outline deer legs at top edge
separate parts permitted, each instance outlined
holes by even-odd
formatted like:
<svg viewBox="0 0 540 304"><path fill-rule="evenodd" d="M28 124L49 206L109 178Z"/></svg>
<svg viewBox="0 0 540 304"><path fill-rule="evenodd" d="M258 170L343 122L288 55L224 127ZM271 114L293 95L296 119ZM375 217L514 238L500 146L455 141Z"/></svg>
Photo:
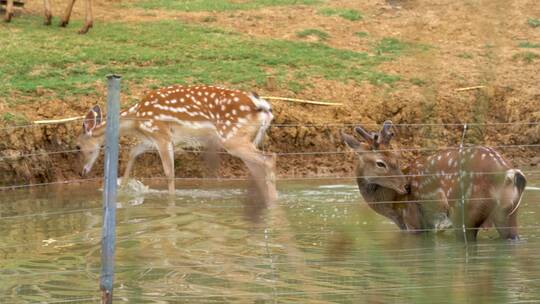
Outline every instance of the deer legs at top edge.
<svg viewBox="0 0 540 304"><path fill-rule="evenodd" d="M50 3L50 0L43 0L44 4L44 25L49 25L51 24L52 16L52 11Z"/></svg>
<svg viewBox="0 0 540 304"><path fill-rule="evenodd" d="M6 9L4 19L5 22L10 22L13 15L13 4L14 0L7 0L6 7Z"/></svg>

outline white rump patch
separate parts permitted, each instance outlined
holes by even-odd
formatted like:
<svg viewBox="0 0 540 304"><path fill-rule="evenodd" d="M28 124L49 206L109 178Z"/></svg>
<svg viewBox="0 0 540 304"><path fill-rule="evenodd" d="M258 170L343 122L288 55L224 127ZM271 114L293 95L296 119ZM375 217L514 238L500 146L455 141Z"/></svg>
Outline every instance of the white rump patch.
<svg viewBox="0 0 540 304"><path fill-rule="evenodd" d="M249 97L252 101L258 110L259 109L260 109L264 111L269 112L271 111L271 107L269 103L265 100L259 97L256 97L252 94L248 94Z"/></svg>
<svg viewBox="0 0 540 304"><path fill-rule="evenodd" d="M256 136L253 141L253 143L257 146L261 143L264 137L266 131L269 127L273 118L273 117L272 113L268 112L262 112L264 113L259 113L258 117L261 124L261 126L258 131Z"/></svg>

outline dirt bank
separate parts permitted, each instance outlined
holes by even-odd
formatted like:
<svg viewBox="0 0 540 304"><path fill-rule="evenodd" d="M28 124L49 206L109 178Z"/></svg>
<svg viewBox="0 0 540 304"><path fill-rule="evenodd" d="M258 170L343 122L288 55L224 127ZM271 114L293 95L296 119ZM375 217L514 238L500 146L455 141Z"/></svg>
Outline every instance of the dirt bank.
<svg viewBox="0 0 540 304"><path fill-rule="evenodd" d="M339 135L340 130L352 130L351 126L345 125L361 122L367 126L388 119L400 124L429 122L434 123L481 122L486 123L539 121L538 103L532 101L527 102L520 99L520 92L507 88L498 87L447 95L441 92L435 94L436 102L432 104L426 103L425 96L399 92L391 93L384 98L368 94L369 88L356 88L358 96L346 102L346 106L337 108L274 102L276 118L264 145L264 150L278 153L278 174L283 177L312 176L346 176L351 174L353 159L341 143ZM80 121L66 124L24 127L9 127L1 131L0 153L3 159L0 163L1 185L9 185L67 180L79 178L80 165L76 151L63 153L56 152L75 149L74 140L81 130ZM513 125L502 125L470 126L465 137L465 143L497 146L508 145L532 145L540 143L540 125L517 124ZM462 127L453 125L439 126L423 126L406 125L398 127L397 149L454 146L458 145L462 136ZM62 111L71 115L79 115L94 103L91 99L74 107L67 102L53 101L35 108L28 106L27 113L36 113L38 117L49 118ZM187 153L176 157L176 177L202 177L207 175L199 153ZM538 165L539 147L501 147L497 148L518 166ZM160 163L156 154L148 154L140 157L135 167L135 175L139 177L163 176ZM241 162L223 156L219 175L225 177L240 176L245 173ZM129 141L124 141L121 157L121 165L125 164ZM101 160L90 177L101 176ZM279 153L295 153L300 152L324 152L303 155ZM404 152L407 158L418 153Z"/></svg>
<svg viewBox="0 0 540 304"><path fill-rule="evenodd" d="M346 151L339 138L339 131L353 128L345 125L354 123L373 124L389 119L399 124L429 123L433 126L403 126L398 128L397 148L406 148L456 146L462 138L462 127L454 125L439 126L435 124L473 123L490 125L471 125L466 134L465 143L498 146L540 144L540 126L526 124L540 121L540 78L538 71L538 59L526 60L520 56L527 52L538 54L538 48L524 49L518 46L523 40L540 44L540 29L529 26L526 19L540 16L540 8L535 1L482 1L462 3L455 1L393 1L401 6L391 6L385 1L332 1L331 7L355 8L364 14L362 21L354 22L335 16L330 17L319 15L316 7L275 7L252 11L190 13L170 11L145 11L127 7L119 8L113 3L96 1L96 22L114 19L127 22L149 21L166 18L180 19L185 22L215 26L262 38L297 39L296 32L308 28L319 28L330 34L325 43L332 47L367 52L373 42L384 37L391 37L428 46L428 51L401 57L383 64L381 70L399 75L402 80L392 85L375 85L367 83L345 83L322 79L309 79L310 85L299 94L270 84L253 89L261 94L343 102L344 107L328 107L296 104L279 101L273 102L276 118L265 142L265 150L281 153L316 152L338 152L334 154L280 155L278 159L278 174L282 176L351 175L352 156L341 152ZM80 167L76 153L49 153L74 149L74 139L80 130L80 122L59 125L24 127L12 127L7 123L0 132L0 186L78 179ZM18 98L33 101L8 108L4 102L0 102L0 113L12 112L24 114L30 120L82 115L95 102L103 104L104 89L102 83L96 83L97 95L57 97L53 92L13 92ZM497 148L519 167L539 166L540 147L518 146ZM198 177L206 175L198 154L177 155L176 173L177 177ZM135 176L163 176L157 155L148 154L141 157L135 165ZM226 177L245 174L240 162L223 158L220 175ZM123 96L124 105L136 99L147 88L131 85L129 96ZM40 3L36 2L27 8L27 12L41 14ZM461 91L455 89L477 85L484 88ZM350 38L354 32L366 33L366 38ZM100 170L94 170L91 176L101 176ZM127 152L123 151L121 161L124 165ZM413 152L405 152L407 158L413 157Z"/></svg>

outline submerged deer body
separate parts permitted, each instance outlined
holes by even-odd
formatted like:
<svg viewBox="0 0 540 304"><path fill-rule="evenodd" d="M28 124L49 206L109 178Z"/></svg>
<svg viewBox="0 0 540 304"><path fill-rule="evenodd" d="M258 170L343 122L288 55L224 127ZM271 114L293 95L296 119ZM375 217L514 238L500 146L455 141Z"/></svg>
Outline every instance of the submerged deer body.
<svg viewBox="0 0 540 304"><path fill-rule="evenodd" d="M92 0L85 0L85 22L83 26L78 32L82 34L89 32L88 31L93 25L92 4ZM76 0L68 0L68 5L61 19L60 26L64 27L68 25L74 4ZM44 18L45 16L44 25L51 25L52 16L52 12L50 2L50 0L44 0ZM13 15L14 0L6 0L6 7L4 19L6 22L10 22Z"/></svg>
<svg viewBox="0 0 540 304"><path fill-rule="evenodd" d="M429 214L434 202L440 208L448 210L453 222L460 227L466 227L466 238L474 241L481 226L489 226L493 224L503 239L518 239L517 222L517 212L526 183L525 177L521 171L510 167L507 161L496 151L489 147L473 146L453 149L442 150L426 158L419 159L414 162L409 171L411 175L411 196L420 201L423 212ZM429 218L426 222L429 226Z"/></svg>
<svg viewBox="0 0 540 304"><path fill-rule="evenodd" d="M391 122L386 122L379 133L370 133L357 126L356 131L364 138L365 142L360 142L350 135L343 134L344 142L358 154L357 181L362 195L372 209L393 221L402 230L417 231L448 228L450 218L455 227L465 226L467 240L474 240L481 226L494 225L503 239L517 239L517 211L526 183L526 179L521 171L511 168L503 157L491 148L483 147L468 147L440 151L430 156L416 159L406 170L407 179L398 166L399 155L391 148L390 141L393 136Z"/></svg>
<svg viewBox="0 0 540 304"><path fill-rule="evenodd" d="M246 164L258 187L268 202L276 199L274 168L274 159L263 155L257 148L257 144L261 142L273 118L269 103L255 94L209 86L181 86L177 85L160 89L150 92L138 103L120 113L120 134L134 136L141 142L131 149L123 180L128 180L133 164L137 156L149 150L158 149L165 174L168 179L168 190L174 193L174 146L199 146L216 148L221 147L232 155L240 158ZM99 107L95 106L87 115L83 128L85 132L77 139L84 158L83 175L89 172L98 156L100 145L104 142L105 127Z"/></svg>

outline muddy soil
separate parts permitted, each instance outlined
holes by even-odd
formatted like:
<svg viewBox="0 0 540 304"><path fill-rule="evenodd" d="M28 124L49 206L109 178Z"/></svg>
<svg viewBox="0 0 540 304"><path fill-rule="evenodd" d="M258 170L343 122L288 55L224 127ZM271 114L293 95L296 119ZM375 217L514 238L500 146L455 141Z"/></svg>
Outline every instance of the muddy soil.
<svg viewBox="0 0 540 304"><path fill-rule="evenodd" d="M341 143L339 133L343 130L353 131L349 124L363 123L368 128L387 119L399 124L430 123L434 126L403 125L397 128L396 148L436 148L459 145L463 136L463 127L456 125L437 126L436 124L473 123L492 125L469 125L464 143L500 146L498 150L519 167L540 167L540 161L540 129L540 120L540 87L539 60L528 62L517 59L516 54L525 51L517 45L524 41L540 43L540 29L529 26L526 19L540 16L540 7L535 0L499 1L367 1L330 1L327 6L353 8L362 12L363 20L354 22L338 17L319 16L316 6L274 7L252 11L187 13L170 11L146 11L118 6L118 2L95 1L96 22L113 19L128 22L139 22L170 18L229 29L258 37L297 40L296 31L308 28L318 28L330 33L330 38L325 43L332 47L369 52L374 41L387 37L428 45L429 51L399 57L382 65L382 71L400 75L402 80L393 85L375 85L367 83L344 83L321 79L309 79L312 85L298 94L270 84L255 89L259 94L341 102L343 107L316 106L279 101L272 102L276 118L264 144L264 150L279 153L310 153L278 155L278 175L283 177L306 176L344 176L352 174L353 158ZM81 128L80 121L61 125L21 127L12 127L0 130L0 186L79 179L80 166L77 153L48 153L74 149L74 140ZM105 95L103 84L96 84L98 96L81 96L24 104L11 109L24 114L30 119L48 119L81 115L97 101L101 104ZM208 175L198 152L176 156L176 177L200 177ZM158 155L148 154L140 157L135 166L134 174L139 177L163 177ZM245 175L241 162L223 156L219 176L225 177ZM23 13L41 14L40 2L29 2ZM145 87L133 87L130 96L123 96L123 100L131 100L143 94ZM124 141L121 161L124 165L129 141ZM350 33L364 32L369 35L363 39ZM411 158L419 153L405 151L404 158ZM7 111L7 106L0 99L0 112ZM102 176L100 170L94 170L91 176ZM480 89L456 90L481 85ZM79 11L76 6L75 18L80 18ZM37 96L19 96L33 100ZM539 49L525 49L540 54ZM54 94L46 91L37 95ZM57 12L64 8L54 7Z"/></svg>

